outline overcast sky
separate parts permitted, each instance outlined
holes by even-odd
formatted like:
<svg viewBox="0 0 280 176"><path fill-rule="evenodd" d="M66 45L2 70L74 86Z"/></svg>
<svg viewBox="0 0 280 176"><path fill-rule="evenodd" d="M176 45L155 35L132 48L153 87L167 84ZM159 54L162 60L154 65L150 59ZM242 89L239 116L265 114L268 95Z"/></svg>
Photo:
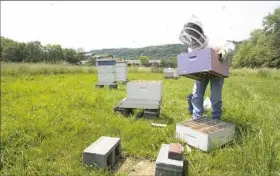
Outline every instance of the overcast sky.
<svg viewBox="0 0 280 176"><path fill-rule="evenodd" d="M37 40L44 44L59 44L63 47L77 48L81 47L87 50L93 49L126 47L131 48L176 43L180 43L178 35L184 24L192 14L195 14L201 21L212 45L221 45L227 40L240 40L248 38L249 34L253 29L260 28L262 24L262 18L272 12L275 8L280 7L280 1L255 1L257 2L250 1L246 2L240 1L225 1L207 2L200 1L196 2L180 1L176 2L172 1L152 2L147 1L137 2L92 2L88 1L50 2L15 2L1 1L1 36L7 37L21 42L25 42Z"/></svg>

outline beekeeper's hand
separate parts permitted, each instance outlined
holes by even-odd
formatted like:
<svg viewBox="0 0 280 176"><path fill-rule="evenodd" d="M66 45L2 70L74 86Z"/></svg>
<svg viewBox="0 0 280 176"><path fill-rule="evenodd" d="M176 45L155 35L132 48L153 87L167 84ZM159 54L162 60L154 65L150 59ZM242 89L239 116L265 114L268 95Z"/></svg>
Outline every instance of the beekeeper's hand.
<svg viewBox="0 0 280 176"><path fill-rule="evenodd" d="M221 61L225 60L224 59L225 54L226 54L225 50L220 47L215 47L214 50L218 56L216 57Z"/></svg>

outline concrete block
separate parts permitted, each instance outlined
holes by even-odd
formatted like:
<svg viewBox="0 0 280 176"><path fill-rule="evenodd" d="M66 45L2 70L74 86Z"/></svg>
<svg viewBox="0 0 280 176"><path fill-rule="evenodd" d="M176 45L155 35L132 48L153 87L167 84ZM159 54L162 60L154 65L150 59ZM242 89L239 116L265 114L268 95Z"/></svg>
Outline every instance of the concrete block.
<svg viewBox="0 0 280 176"><path fill-rule="evenodd" d="M181 176L183 175L184 165L184 156L180 159L182 160L177 160L169 159L168 157L169 145L167 144L162 144L162 145L157 158L156 161L156 163L155 176Z"/></svg>
<svg viewBox="0 0 280 176"><path fill-rule="evenodd" d="M83 151L83 163L87 165L91 165L96 166L102 168L106 168L114 165L118 159L121 155L121 139L119 138L102 136Z"/></svg>
<svg viewBox="0 0 280 176"><path fill-rule="evenodd" d="M176 143L171 143L169 147L168 153L168 157L169 159L180 160L182 159L183 155L184 148L180 145L182 144Z"/></svg>

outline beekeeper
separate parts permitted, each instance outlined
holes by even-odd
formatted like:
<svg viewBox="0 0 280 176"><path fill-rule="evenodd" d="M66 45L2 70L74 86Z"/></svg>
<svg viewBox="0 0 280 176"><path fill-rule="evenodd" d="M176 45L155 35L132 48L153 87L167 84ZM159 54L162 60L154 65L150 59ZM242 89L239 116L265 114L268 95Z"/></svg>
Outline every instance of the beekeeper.
<svg viewBox="0 0 280 176"><path fill-rule="evenodd" d="M192 115L193 119L198 119L203 116L204 110L203 103L206 87L210 81L211 95L210 99L212 106L212 118L216 119L220 119L222 114L222 90L224 82L224 78L217 78L215 79L206 79L201 81L195 80L194 83L193 92L191 96L191 102L190 106L192 106ZM186 45L186 52L190 52L194 50L200 50L209 47L209 42L208 38L205 34L202 24L194 14L188 21L184 26L179 36L182 43ZM226 45L222 47L214 47L219 59L222 63L225 59L225 55L229 48Z"/></svg>

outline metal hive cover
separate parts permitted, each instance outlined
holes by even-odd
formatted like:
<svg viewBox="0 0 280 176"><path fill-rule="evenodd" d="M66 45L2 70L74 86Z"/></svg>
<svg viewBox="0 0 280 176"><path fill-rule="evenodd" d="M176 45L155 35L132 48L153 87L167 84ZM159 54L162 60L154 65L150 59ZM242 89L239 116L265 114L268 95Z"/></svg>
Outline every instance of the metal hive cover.
<svg viewBox="0 0 280 176"><path fill-rule="evenodd" d="M197 131L208 134L213 133L226 128L233 127L233 124L226 122L225 122L218 120L207 118L200 118L202 119L192 120L194 119L181 123L182 125Z"/></svg>

